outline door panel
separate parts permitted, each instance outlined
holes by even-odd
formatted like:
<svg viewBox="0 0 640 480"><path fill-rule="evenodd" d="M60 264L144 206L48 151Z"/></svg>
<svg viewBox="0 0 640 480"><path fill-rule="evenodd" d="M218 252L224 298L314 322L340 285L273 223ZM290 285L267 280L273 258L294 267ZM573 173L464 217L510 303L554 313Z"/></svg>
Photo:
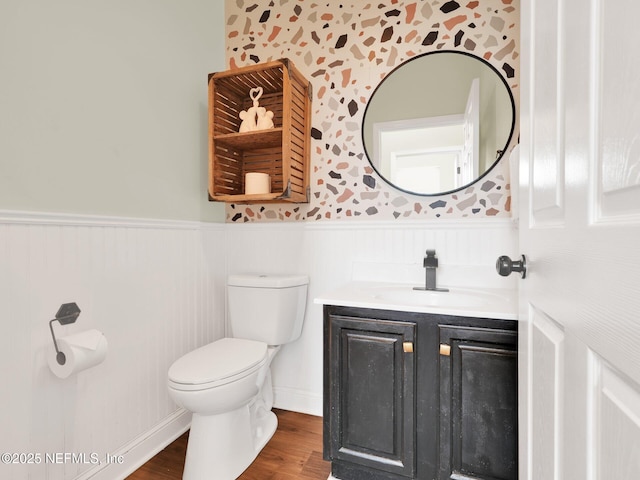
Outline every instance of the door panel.
<svg viewBox="0 0 640 480"><path fill-rule="evenodd" d="M472 182L479 176L479 159L480 155L479 151L480 139L480 81L477 77L472 82L469 92L464 116L463 131L463 135L464 139L462 155L462 164L457 177L457 182L456 187L460 187Z"/></svg>
<svg viewBox="0 0 640 480"><path fill-rule="evenodd" d="M395 416L396 392L401 385L395 385L396 378L395 371L399 366L395 360L397 339L370 333L364 335L348 330L342 330L343 365L342 376L345 388L342 407L345 414L343 428L343 438L342 447L353 450L364 449L372 450L388 455L397 455L394 439L398 420ZM374 382L362 373L367 371L376 372L377 380ZM377 402L370 402L374 397Z"/></svg>
<svg viewBox="0 0 640 480"><path fill-rule="evenodd" d="M561 82L563 65L561 61L562 52L560 48L561 34L559 30L562 1L556 2L531 2L532 21L536 24L535 40L539 42L533 54L533 63L545 68L535 68L532 72L536 87L531 100L536 114L532 119L532 134L535 138L535 149L536 161L532 166L531 204L532 224L536 225L555 224L562 221L564 204L564 128L563 119L564 110L560 108L563 91Z"/></svg>
<svg viewBox="0 0 640 480"><path fill-rule="evenodd" d="M640 457L640 432L635 398L640 397L640 294L640 91L638 87L640 35L636 19L640 17L640 2L629 0L539 0L521 3L522 32L520 206L520 246L528 261L528 275L521 283L520 443L521 479L604 480L615 478L638 478L638 463L630 458L635 451Z"/></svg>
<svg viewBox="0 0 640 480"><path fill-rule="evenodd" d="M635 389L630 387L628 379L623 378L594 355L593 360L596 379L595 397L592 421L594 425L592 442L593 449L599 453L593 456L592 470L597 473L596 478L605 479L611 478L632 480L640 478L640 393Z"/></svg>
<svg viewBox="0 0 640 480"><path fill-rule="evenodd" d="M559 480L561 477L561 455L560 451L562 430L561 422L562 416L562 393L559 387L564 383L564 371L563 367L564 349L564 332L562 328L542 313L534 310L530 314L533 327L531 342L532 362L535 367L531 376L532 406L531 412L532 420L532 478L537 479Z"/></svg>
<svg viewBox="0 0 640 480"><path fill-rule="evenodd" d="M517 404L517 332L485 328L444 326L440 325L440 342L450 346L450 356L440 356L440 479L495 480L509 480L517 478Z"/></svg>
<svg viewBox="0 0 640 480"><path fill-rule="evenodd" d="M598 215L597 220L606 220L625 215L640 215L640 137L638 129L640 122L640 96L637 91L637 81L640 77L640 65L637 54L640 44L640 36L628 34L637 31L637 19L630 13L637 9L634 0L610 2L598 0L593 5L600 14L595 18L594 35L602 41L593 45L593 61L601 75L595 78L596 105L597 111L595 125L595 152L597 183L596 203L594 210ZM640 221L640 216L634 220Z"/></svg>
<svg viewBox="0 0 640 480"><path fill-rule="evenodd" d="M387 478L411 477L415 474L415 361L413 353L405 352L405 343L414 344L416 327L413 323L372 319L364 319L330 315L330 334L331 345L330 356L331 380L329 384L330 403L338 407L330 419L329 457L387 472L394 475Z"/></svg>

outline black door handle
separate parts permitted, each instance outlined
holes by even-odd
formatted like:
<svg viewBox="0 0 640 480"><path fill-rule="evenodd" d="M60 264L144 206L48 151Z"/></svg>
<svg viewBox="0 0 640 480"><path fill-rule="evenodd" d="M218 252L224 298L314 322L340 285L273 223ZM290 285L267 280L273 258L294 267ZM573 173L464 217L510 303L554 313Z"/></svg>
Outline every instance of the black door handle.
<svg viewBox="0 0 640 480"><path fill-rule="evenodd" d="M526 259L524 255L522 255L520 260L515 261L511 260L509 256L500 256L497 260L496 265L496 269L498 273L502 276L509 276L512 272L516 272L521 273L521 277L524 279L526 276Z"/></svg>

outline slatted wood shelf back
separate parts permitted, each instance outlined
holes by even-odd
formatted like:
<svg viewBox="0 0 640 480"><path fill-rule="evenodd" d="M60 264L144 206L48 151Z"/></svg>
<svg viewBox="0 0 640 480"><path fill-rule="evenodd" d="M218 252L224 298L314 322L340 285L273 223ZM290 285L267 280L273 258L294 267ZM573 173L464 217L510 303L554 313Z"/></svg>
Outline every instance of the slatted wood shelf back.
<svg viewBox="0 0 640 480"><path fill-rule="evenodd" d="M309 172L312 86L287 58L275 61L209 74L209 200L239 203L309 202ZM258 100L260 106L273 113L273 128L239 132L242 124L241 111L247 112L253 105L255 97L250 96L251 90L262 87L262 93ZM245 194L245 175L252 172L265 173L270 176L270 193Z"/></svg>

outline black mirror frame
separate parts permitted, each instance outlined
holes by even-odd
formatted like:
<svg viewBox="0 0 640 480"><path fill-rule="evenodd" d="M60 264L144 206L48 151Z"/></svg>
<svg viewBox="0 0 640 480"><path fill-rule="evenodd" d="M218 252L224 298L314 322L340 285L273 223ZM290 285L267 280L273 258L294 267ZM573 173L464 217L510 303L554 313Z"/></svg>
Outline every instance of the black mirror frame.
<svg viewBox="0 0 640 480"><path fill-rule="evenodd" d="M484 59L471 53L455 50L435 50L437 51L426 52L415 56L405 61L391 70L376 87L372 93L367 103L362 119L361 135L362 143L365 155L370 165L379 177L388 185L404 193L412 195L427 197L433 197L447 195L463 190L478 182L493 170L497 164L501 161L513 139L516 122L516 108L513 93L505 78L494 66ZM410 62L414 61L427 56L442 53L452 53L466 56L482 62L494 72L502 82L508 94L511 106L512 114L512 122L507 140L501 153L486 171L481 174L474 180L462 186L449 191L430 193L425 193L415 192L401 188L392 183L384 176L380 172L373 163L372 158L367 150L365 139L365 120L371 101L382 84L396 71Z"/></svg>

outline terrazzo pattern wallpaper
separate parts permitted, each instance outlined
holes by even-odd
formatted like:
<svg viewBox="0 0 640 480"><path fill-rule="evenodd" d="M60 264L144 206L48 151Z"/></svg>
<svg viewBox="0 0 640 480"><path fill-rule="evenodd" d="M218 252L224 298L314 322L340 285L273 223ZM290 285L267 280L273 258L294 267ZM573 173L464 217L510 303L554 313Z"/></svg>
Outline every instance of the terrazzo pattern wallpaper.
<svg viewBox="0 0 640 480"><path fill-rule="evenodd" d="M435 196L421 196L406 193L387 184L369 164L362 141L361 128L367 102L382 79L399 65L417 55L438 50L458 50L483 58L501 73L512 90L516 106L516 128L508 152L516 145L518 135L517 114L519 103L519 0L423 0L338 1L278 0L259 2L252 0L226 0L226 58L229 69L287 57L310 80L313 85L310 184L309 204L227 204L226 222L345 220L364 219L368 220L423 219L510 216L509 174L507 154L482 180L457 193Z"/></svg>

